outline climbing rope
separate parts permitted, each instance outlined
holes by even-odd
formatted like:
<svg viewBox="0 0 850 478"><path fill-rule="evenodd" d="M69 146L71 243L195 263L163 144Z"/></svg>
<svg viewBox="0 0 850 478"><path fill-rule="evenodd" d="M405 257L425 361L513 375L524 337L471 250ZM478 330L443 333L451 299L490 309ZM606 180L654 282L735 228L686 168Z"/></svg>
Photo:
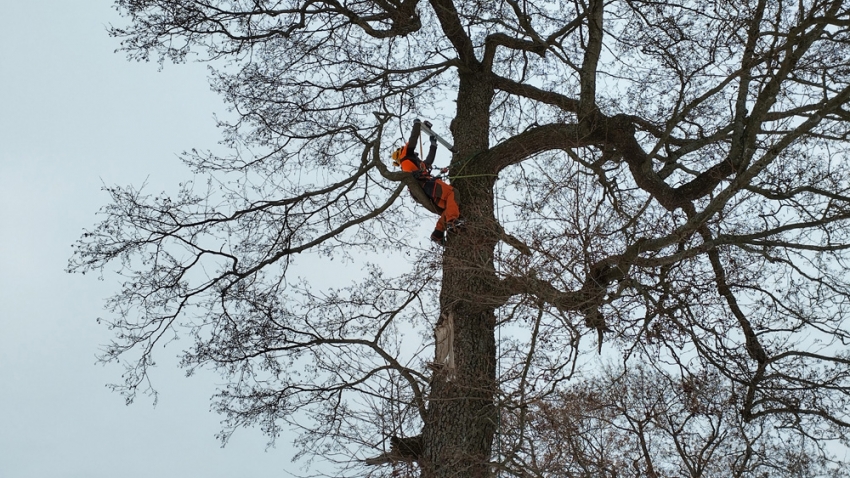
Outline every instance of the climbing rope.
<svg viewBox="0 0 850 478"><path fill-rule="evenodd" d="M450 174L448 178L452 179L470 177L474 177L474 175L463 176L459 176L459 175L470 161L476 157L479 153L474 153L458 163L459 164L455 166L451 169L456 169L455 175Z"/></svg>
<svg viewBox="0 0 850 478"><path fill-rule="evenodd" d="M496 363L496 370L497 392L499 387L498 385L501 375L501 320L502 308L500 307L496 313L496 342L497 352ZM502 456L501 425L502 427L501 414L501 398L497 398L499 401L496 409L497 413L496 446L496 454L497 462L501 460ZM494 182L494 203L496 219L501 226L502 219L499 204L498 182ZM501 275L502 245L502 241L497 242L496 267L495 267L497 275ZM496 478L499 478L501 474L501 466L496 467Z"/></svg>

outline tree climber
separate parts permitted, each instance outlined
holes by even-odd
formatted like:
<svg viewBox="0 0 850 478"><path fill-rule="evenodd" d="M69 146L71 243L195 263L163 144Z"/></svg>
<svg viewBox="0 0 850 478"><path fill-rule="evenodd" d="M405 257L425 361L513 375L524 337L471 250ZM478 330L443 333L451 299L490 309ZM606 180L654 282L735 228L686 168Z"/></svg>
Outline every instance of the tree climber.
<svg viewBox="0 0 850 478"><path fill-rule="evenodd" d="M445 245L445 235L447 231L460 227L463 221L459 217L459 210L455 200L453 187L441 179L430 175L437 148L437 136L430 135L430 145L428 153L424 161L420 159L415 149L416 144L419 139L422 124L419 119L415 119L408 143L392 152L391 158L394 166L399 167L406 172L410 172L418 182L441 215L436 224L435 229L430 236L431 240L441 245ZM432 124L426 121L425 124L429 130Z"/></svg>

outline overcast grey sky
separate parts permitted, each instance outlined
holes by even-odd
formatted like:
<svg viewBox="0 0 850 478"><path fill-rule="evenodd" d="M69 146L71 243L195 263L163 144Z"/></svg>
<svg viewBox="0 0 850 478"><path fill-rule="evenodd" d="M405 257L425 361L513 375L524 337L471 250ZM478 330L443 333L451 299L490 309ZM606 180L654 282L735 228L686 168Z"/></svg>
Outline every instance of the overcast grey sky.
<svg viewBox="0 0 850 478"><path fill-rule="evenodd" d="M130 407L104 386L120 377L119 367L94 365L98 346L110 339L110 332L95 322L103 314L103 301L115 288L115 283L63 272L74 240L96 221L95 211L109 199L100 189L102 184L140 184L146 180L153 191L172 190L178 178L190 177L176 157L184 149L213 146L219 137L212 114L224 110L220 100L208 90L204 65L168 66L160 73L155 64L130 63L114 51L119 44L105 33L107 23L119 21L108 0L93 1L43 0L4 3L0 21L0 273L0 478L98 477L253 477L279 475L292 468L286 439L275 448L265 452L265 438L256 430L239 431L223 450L214 437L219 428L219 416L209 412L209 398L215 387L215 376L205 375L185 379L181 370L161 361L155 376L161 396L156 408L143 397ZM175 357L179 349L174 348L162 357Z"/></svg>

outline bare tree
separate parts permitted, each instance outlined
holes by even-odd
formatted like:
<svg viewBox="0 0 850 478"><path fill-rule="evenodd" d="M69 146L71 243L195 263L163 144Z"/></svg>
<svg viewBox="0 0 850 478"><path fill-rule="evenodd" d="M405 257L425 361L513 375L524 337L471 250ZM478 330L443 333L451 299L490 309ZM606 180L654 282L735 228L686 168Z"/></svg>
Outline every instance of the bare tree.
<svg viewBox="0 0 850 478"><path fill-rule="evenodd" d="M126 280L110 302L116 338L102 358L129 364L120 389L130 400L147 385L156 345L175 335L190 335L181 365L216 368L228 381L215 400L226 419L224 440L234 427L259 425L273 438L285 427L298 428L301 453L340 461L351 472L390 473L382 463L407 462L424 477L489 476L498 468L526 477L538 469L521 461L555 445L531 411L556 396L575 401L578 414L585 406L574 390L594 386L586 357L604 349L628 370L642 363L663 364L670 384L707 376L735 392L723 423L754 423L814 446L847 438L850 380L847 266L850 177L847 158L850 87L850 11L842 0L668 1L312 0L118 0L127 25L110 29L133 60L216 60L212 85L230 104L237 119L221 125L232 156L193 151L184 160L208 180L206 187L186 182L175 195L152 195L132 186L108 188L113 200L102 209L103 221L80 239L68 269L85 272L116 264ZM417 116L449 126L457 151L451 157L450 177L467 227L450 235L444 251L427 249L411 231L424 211L411 201L404 189L423 199L412 176L388 169L385 158ZM292 276L295 264L314 256L367 265L360 282L319 291ZM653 436L640 426L660 426L601 393L605 415L595 419L615 437L626 422L633 437ZM699 466L701 452L668 430L671 458L647 453L643 470ZM559 463L578 463L593 444L588 441ZM398 276L379 264L388 258L409 268ZM753 446L759 437L742 432L736 443ZM424 345L402 332L411 329L431 338ZM593 458L614 463L619 454ZM739 476L753 475L743 461Z"/></svg>
<svg viewBox="0 0 850 478"><path fill-rule="evenodd" d="M838 477L846 475L846 465L824 446L824 442L802 434L788 434L767 417L744 420L738 412L741 399L733 384L719 374L709 371L682 379L660 369L638 365L629 370L618 370L609 366L602 375L576 384L528 406L525 431L504 437L502 466L507 474L519 476L618 477ZM504 420L513 424L516 431L518 414L506 412Z"/></svg>

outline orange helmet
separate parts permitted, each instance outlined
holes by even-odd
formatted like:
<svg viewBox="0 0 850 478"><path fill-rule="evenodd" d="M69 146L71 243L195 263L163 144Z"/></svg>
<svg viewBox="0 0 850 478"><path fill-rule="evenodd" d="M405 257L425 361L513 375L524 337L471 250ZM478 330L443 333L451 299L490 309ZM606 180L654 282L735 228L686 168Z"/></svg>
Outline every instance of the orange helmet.
<svg viewBox="0 0 850 478"><path fill-rule="evenodd" d="M397 167L401 166L400 165L400 162L402 158L402 154L404 149L403 147L399 148L392 152L391 156L393 165Z"/></svg>

